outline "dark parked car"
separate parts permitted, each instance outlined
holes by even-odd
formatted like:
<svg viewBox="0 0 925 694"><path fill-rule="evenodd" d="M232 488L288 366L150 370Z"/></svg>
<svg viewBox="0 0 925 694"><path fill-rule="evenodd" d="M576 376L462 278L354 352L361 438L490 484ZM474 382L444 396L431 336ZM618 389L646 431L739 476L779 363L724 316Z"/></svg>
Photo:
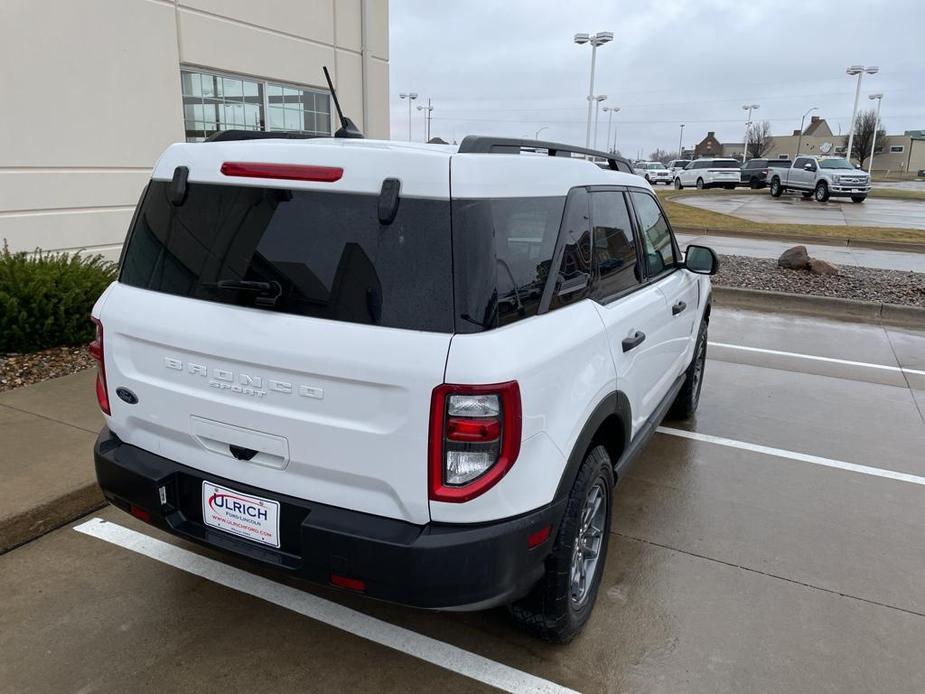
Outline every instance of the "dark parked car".
<svg viewBox="0 0 925 694"><path fill-rule="evenodd" d="M790 168L792 162L788 159L763 159L759 158L749 160L741 167L741 179L742 183L749 184L750 188L756 189L765 187L768 183L768 176L771 168Z"/></svg>

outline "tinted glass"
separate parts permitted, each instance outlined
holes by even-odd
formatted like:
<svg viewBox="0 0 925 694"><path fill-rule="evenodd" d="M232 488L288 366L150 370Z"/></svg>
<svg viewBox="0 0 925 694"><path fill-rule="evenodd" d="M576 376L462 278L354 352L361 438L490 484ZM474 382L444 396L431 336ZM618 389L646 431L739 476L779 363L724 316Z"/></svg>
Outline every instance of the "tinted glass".
<svg viewBox="0 0 925 694"><path fill-rule="evenodd" d="M708 168L740 168L740 163L736 161L732 160L717 160L719 161L714 161L708 164Z"/></svg>
<svg viewBox="0 0 925 694"><path fill-rule="evenodd" d="M597 284L594 294L595 298L604 299L638 284L635 241L626 204L622 192L605 191L592 193L592 232L593 256L598 278Z"/></svg>
<svg viewBox="0 0 925 694"><path fill-rule="evenodd" d="M561 260L558 267L557 288L550 301L550 310L584 299L588 295L592 270L591 257L591 233L589 207L589 194L583 190L576 190L569 197L561 232L563 236L564 244Z"/></svg>
<svg viewBox="0 0 925 694"><path fill-rule="evenodd" d="M651 196L644 193L630 192L639 222L642 241L644 245L645 261L648 276L652 277L661 273L675 265L674 250L669 227L656 202Z"/></svg>
<svg viewBox="0 0 925 694"><path fill-rule="evenodd" d="M565 204L565 197L513 198L454 200L452 205L454 262L457 314L456 328L460 332L474 332L510 323L536 314L549 271Z"/></svg>
<svg viewBox="0 0 925 694"><path fill-rule="evenodd" d="M844 169L853 170L856 168L845 159L837 158L831 159L824 159L820 161L820 167L824 169Z"/></svg>
<svg viewBox="0 0 925 694"><path fill-rule="evenodd" d="M380 226L376 209L379 196L191 183L184 204L175 207L167 198L168 181L152 181L140 208L123 257L120 281L133 286L197 299L299 315L417 330L453 332L452 265L448 203L402 197L394 223Z"/></svg>
<svg viewBox="0 0 925 694"><path fill-rule="evenodd" d="M778 160L769 160L766 165L770 167L777 168L788 168L791 164L790 160L786 159L780 159Z"/></svg>

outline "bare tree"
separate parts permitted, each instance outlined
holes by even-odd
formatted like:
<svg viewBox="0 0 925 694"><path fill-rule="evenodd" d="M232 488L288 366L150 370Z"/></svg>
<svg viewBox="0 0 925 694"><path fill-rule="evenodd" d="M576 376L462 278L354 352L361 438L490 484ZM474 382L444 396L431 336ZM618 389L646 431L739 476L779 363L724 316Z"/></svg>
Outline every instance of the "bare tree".
<svg viewBox="0 0 925 694"><path fill-rule="evenodd" d="M658 161L664 164L666 164L674 158L672 153L670 153L658 147L656 150L649 154L649 161Z"/></svg>
<svg viewBox="0 0 925 694"><path fill-rule="evenodd" d="M876 113L874 108L857 114L854 125L854 137L852 147L852 156L857 159L861 168L864 168L865 161L872 152L872 142L874 130L876 126ZM886 137L885 129L881 128L877 132L877 140L882 142L882 138Z"/></svg>
<svg viewBox="0 0 925 694"><path fill-rule="evenodd" d="M759 158L768 151L772 140L770 122L765 120L759 122L755 122L750 125L747 130L748 144L747 158Z"/></svg>

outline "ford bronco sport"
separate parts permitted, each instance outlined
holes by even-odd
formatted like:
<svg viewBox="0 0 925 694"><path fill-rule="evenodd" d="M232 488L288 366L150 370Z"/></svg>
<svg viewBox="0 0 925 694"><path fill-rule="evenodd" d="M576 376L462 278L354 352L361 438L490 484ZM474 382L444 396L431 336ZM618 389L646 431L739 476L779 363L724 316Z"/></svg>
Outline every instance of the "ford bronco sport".
<svg viewBox="0 0 925 694"><path fill-rule="evenodd" d="M94 447L97 479L109 502L166 532L315 581L418 607L469 610L508 604L514 618L548 640L566 642L584 626L596 599L607 551L615 482L670 408L681 418L695 411L702 383L715 256L709 248L689 246L684 257L651 188L642 178L618 171L613 156L549 143L468 137L458 147L337 138L298 139L226 133L209 142L171 145L161 157L137 208L121 259L119 275L93 308L98 401L107 422ZM584 156L610 157L610 170L601 169Z"/></svg>

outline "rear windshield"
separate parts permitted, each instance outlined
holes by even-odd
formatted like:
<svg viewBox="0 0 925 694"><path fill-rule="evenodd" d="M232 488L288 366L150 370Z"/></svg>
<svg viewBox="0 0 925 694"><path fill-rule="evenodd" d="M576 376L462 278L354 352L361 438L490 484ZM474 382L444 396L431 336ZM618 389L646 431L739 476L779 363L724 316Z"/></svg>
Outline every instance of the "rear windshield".
<svg viewBox="0 0 925 694"><path fill-rule="evenodd" d="M770 160L767 162L767 166L778 168L789 168L792 163L790 160L783 160L779 159L777 160Z"/></svg>
<svg viewBox="0 0 925 694"><path fill-rule="evenodd" d="M734 160L714 160L709 164L709 168L740 168L740 163Z"/></svg>
<svg viewBox="0 0 925 694"><path fill-rule="evenodd" d="M395 221L385 227L378 222L378 195L305 191L270 188L190 183L184 204L175 207L167 198L168 181L152 181L139 209L122 260L120 281L131 286L192 298L304 316L436 332L453 332L454 323L450 223L448 202L401 197Z"/></svg>

